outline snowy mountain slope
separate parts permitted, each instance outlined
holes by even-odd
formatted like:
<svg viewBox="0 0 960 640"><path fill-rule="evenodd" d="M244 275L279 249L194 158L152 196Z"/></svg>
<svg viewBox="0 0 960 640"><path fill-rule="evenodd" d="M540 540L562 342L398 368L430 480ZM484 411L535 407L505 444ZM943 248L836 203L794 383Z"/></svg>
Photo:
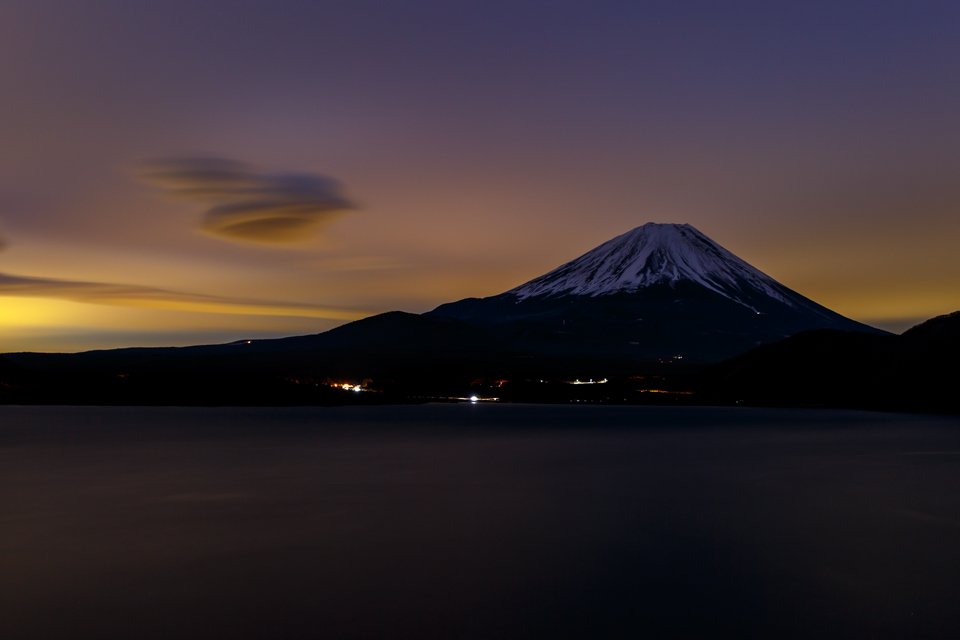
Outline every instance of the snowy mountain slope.
<svg viewBox="0 0 960 640"><path fill-rule="evenodd" d="M616 292L633 291L660 282L688 279L723 294L726 286L744 281L777 298L776 282L712 241L689 224L667 224L647 223L608 241L576 259L561 266L510 291L522 299L533 296L563 294L586 295L602 295Z"/></svg>
<svg viewBox="0 0 960 640"><path fill-rule="evenodd" d="M520 300L536 296L580 295L597 296L618 293L632 293L656 284L674 284L683 280L693 282L756 311L749 301L755 295L767 296L794 307L804 306L807 301L714 242L689 224L666 224L648 223L612 239L578 258L509 291ZM819 313L812 305L809 310Z"/></svg>
<svg viewBox="0 0 960 640"><path fill-rule="evenodd" d="M659 358L667 354L682 354L703 362L731 356L760 344L776 341L804 330L825 328L883 333L839 315L777 282L719 245L690 225L648 223L613 239L546 274L499 295L481 299L472 298L442 305L427 315L450 316L496 332L517 349L537 352L620 355L626 357Z"/></svg>

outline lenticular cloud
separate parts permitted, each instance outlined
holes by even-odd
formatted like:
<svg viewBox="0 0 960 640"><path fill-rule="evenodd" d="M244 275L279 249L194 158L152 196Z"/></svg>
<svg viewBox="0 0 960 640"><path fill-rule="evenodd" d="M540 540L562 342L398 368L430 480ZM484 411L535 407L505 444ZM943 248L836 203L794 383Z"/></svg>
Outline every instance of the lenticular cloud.
<svg viewBox="0 0 960 640"><path fill-rule="evenodd" d="M341 194L341 186L336 180L322 175L301 173L261 173L241 162L220 158L175 158L146 163L140 167L140 175L145 182L160 187L177 198L204 203L207 207L199 228L203 232L230 240L263 243L290 243L306 240L319 228L357 208Z"/></svg>

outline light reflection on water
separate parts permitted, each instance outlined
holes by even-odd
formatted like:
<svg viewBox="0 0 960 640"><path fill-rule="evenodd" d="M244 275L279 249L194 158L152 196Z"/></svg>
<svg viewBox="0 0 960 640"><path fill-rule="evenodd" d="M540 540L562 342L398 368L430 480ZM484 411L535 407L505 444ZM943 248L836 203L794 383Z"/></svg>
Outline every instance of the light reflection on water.
<svg viewBox="0 0 960 640"><path fill-rule="evenodd" d="M430 405L415 407L269 409L45 408L0 407L0 637L461 637L670 637L736 635L743 637L956 637L960 623L960 419L853 412L687 408Z"/></svg>

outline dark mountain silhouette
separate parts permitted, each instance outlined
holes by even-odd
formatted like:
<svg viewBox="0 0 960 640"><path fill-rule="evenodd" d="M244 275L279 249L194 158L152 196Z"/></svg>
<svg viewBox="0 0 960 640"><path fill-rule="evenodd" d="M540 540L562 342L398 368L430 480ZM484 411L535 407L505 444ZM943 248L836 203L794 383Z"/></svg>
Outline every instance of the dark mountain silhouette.
<svg viewBox="0 0 960 640"><path fill-rule="evenodd" d="M22 367L3 357L0 357L0 385L11 386L18 385L28 381L31 377L30 373Z"/></svg>
<svg viewBox="0 0 960 640"><path fill-rule="evenodd" d="M827 330L803 332L775 344L763 346L712 367L704 374L703 387L722 398L748 404L779 406L817 406L912 411L960 412L960 369L960 311L928 320L898 336Z"/></svg>
<svg viewBox="0 0 960 640"><path fill-rule="evenodd" d="M39 373L91 373L113 375L140 373L180 373L184 372L231 373L257 373L296 376L366 375L391 373L437 366L446 367L462 362L497 361L505 355L505 349L485 332L457 319L428 317L396 311L377 315L344 325L320 334L277 339L239 341L227 344L186 347L113 349L70 354L12 353L8 358Z"/></svg>

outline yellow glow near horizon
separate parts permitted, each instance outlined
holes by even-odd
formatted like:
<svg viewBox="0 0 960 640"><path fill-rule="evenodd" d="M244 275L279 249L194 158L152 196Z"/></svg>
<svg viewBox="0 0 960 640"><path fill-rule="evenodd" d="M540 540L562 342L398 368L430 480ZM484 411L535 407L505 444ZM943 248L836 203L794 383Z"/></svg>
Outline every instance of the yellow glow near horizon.
<svg viewBox="0 0 960 640"><path fill-rule="evenodd" d="M240 313L205 313L199 308L184 309L90 304L64 300L29 297L0 297L0 352L29 351L77 351L90 349L141 346L182 346L223 341L218 335L234 336L238 338L311 334L321 332L340 324L343 320L292 315L247 315L241 312L256 309L242 309Z"/></svg>
<svg viewBox="0 0 960 640"><path fill-rule="evenodd" d="M938 286L939 283L932 283L927 286L919 285L910 286L898 283L886 285L880 283L870 287L863 287L857 290L841 289L827 285L818 287L814 285L801 287L800 291L818 303L845 316L865 323L903 320L908 319L927 319L960 309L960 290L947 286Z"/></svg>
<svg viewBox="0 0 960 640"><path fill-rule="evenodd" d="M285 305L272 305L192 300L132 298L117 297L102 301L90 301L99 304L135 307L139 308L236 315L283 316L330 319L348 321L361 319L372 314L365 312L324 307Z"/></svg>
<svg viewBox="0 0 960 640"><path fill-rule="evenodd" d="M25 297L2 297L0 301L0 330L5 335L7 331L15 329L29 329L41 327L61 327L67 325L96 326L101 319L97 307L73 302L45 298Z"/></svg>

